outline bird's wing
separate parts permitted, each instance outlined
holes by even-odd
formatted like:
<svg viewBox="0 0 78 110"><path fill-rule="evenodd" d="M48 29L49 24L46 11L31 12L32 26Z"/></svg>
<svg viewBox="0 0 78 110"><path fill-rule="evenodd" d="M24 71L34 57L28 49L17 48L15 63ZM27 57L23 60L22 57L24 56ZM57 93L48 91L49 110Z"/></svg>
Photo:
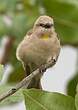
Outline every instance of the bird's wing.
<svg viewBox="0 0 78 110"><path fill-rule="evenodd" d="M33 29L31 29L27 32L26 36L27 34L28 36L32 34L33 33Z"/></svg>
<svg viewBox="0 0 78 110"><path fill-rule="evenodd" d="M33 29L30 29L26 34L24 38L25 39L26 39L30 37L31 37L32 33L33 33Z"/></svg>
<svg viewBox="0 0 78 110"><path fill-rule="evenodd" d="M29 65L23 62L22 62L25 73L25 77L27 77L31 72Z"/></svg>
<svg viewBox="0 0 78 110"><path fill-rule="evenodd" d="M58 33L57 36L58 40L60 40L59 35Z"/></svg>

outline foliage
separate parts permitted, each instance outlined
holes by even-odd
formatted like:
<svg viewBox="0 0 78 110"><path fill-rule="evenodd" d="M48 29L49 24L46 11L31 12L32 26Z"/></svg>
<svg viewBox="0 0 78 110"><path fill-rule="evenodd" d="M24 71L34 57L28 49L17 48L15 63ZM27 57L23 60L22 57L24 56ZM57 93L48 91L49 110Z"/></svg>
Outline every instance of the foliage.
<svg viewBox="0 0 78 110"><path fill-rule="evenodd" d="M29 89L31 90L24 90L23 92L25 100L25 102L27 110L76 110L75 107L75 103L74 98L70 97L71 96L67 96L57 93L52 93L44 91L33 89Z"/></svg>

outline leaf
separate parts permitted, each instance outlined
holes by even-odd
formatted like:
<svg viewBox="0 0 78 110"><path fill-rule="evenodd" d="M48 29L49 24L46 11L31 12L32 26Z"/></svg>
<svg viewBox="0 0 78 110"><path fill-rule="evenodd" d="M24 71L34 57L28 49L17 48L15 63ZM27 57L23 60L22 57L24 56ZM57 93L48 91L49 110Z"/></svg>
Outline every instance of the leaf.
<svg viewBox="0 0 78 110"><path fill-rule="evenodd" d="M76 93L76 89L78 81L78 71L76 71L75 75L68 81L66 91L67 94L73 97L75 97Z"/></svg>
<svg viewBox="0 0 78 110"><path fill-rule="evenodd" d="M76 110L78 110L78 92L75 97L75 100Z"/></svg>
<svg viewBox="0 0 78 110"><path fill-rule="evenodd" d="M58 93L53 93L39 90L35 89L29 89L27 90L23 90L24 97L27 110L76 110L75 107L75 103L74 99L70 96L66 96L62 94Z"/></svg>
<svg viewBox="0 0 78 110"><path fill-rule="evenodd" d="M75 105L77 110L78 110L78 83L76 89L75 101Z"/></svg>
<svg viewBox="0 0 78 110"><path fill-rule="evenodd" d="M2 80L3 74L3 65L0 64L0 82Z"/></svg>
<svg viewBox="0 0 78 110"><path fill-rule="evenodd" d="M73 43L71 44L75 43L78 43L78 13L77 15L78 11L78 2L75 1L74 3L72 0L50 0L46 1L48 0L43 0L43 4L46 10L47 15L52 16L54 16L56 29L59 34L60 37L62 42L65 43Z"/></svg>
<svg viewBox="0 0 78 110"><path fill-rule="evenodd" d="M23 98L22 89L21 89L14 94L10 96L1 102L0 101L0 106L9 105L10 104L14 104L23 100ZM0 97L3 93L4 94L11 89L12 89L12 86L8 85L0 85Z"/></svg>

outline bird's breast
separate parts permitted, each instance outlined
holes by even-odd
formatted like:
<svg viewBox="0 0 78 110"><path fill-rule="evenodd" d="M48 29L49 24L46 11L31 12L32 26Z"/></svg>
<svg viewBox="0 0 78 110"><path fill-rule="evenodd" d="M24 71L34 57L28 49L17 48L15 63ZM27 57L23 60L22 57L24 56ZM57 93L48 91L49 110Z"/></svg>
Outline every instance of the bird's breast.
<svg viewBox="0 0 78 110"><path fill-rule="evenodd" d="M45 41L41 39L34 39L33 42L31 40L27 48L28 52L27 50L27 58L29 61L30 62L31 61L35 63L40 65L41 64L46 63L46 62L48 58L49 57L55 55L53 54L58 54L58 49L59 45L57 44L56 46L57 41L53 41L52 39L48 39L47 42L45 39Z"/></svg>
<svg viewBox="0 0 78 110"><path fill-rule="evenodd" d="M32 43L32 47L34 52L41 53L42 55L45 54L46 55L51 54L55 47L56 48L57 48L55 43L57 43L50 38L47 39L47 38L44 39L40 39L36 40ZM45 39L46 39L46 40L45 41Z"/></svg>

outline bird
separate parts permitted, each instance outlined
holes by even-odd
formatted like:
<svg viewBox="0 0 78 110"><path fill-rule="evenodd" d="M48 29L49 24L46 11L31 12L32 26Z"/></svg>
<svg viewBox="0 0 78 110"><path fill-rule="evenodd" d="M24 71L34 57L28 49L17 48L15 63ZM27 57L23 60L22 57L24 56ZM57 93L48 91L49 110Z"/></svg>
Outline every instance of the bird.
<svg viewBox="0 0 78 110"><path fill-rule="evenodd" d="M57 33L56 33L54 25L54 21L52 17L46 15L42 15L40 16L39 16L33 25L32 29L29 31L27 33L23 39L19 44L17 47L16 54L17 59L21 62L24 68L26 76L25 74L25 78L26 77L31 74L31 72L35 71L38 68L42 65L47 64L45 63L53 59L54 63L55 62L54 64L56 64L58 57L60 53L61 46L60 45L60 40ZM35 76L30 82L28 86L28 89L32 88L41 89L42 89L41 80L41 79L43 75L42 74L38 74L40 75Z"/></svg>

